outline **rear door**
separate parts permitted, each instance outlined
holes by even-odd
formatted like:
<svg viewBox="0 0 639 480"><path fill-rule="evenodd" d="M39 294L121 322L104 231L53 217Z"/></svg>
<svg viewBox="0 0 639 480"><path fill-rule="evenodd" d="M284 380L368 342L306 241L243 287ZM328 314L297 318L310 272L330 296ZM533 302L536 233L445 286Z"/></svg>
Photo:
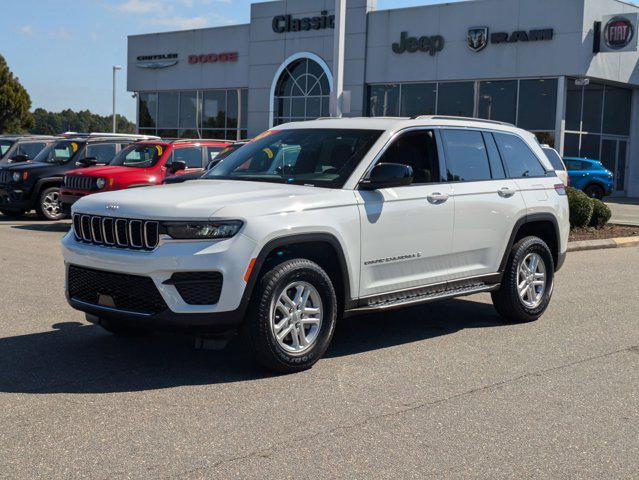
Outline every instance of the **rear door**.
<svg viewBox="0 0 639 480"><path fill-rule="evenodd" d="M398 135L377 163L400 163L412 166L414 173L414 180L412 185L402 187L381 189L373 191L357 191L360 214L361 236L361 268L360 297L364 298L386 293L406 290L444 282L449 279L450 256L453 233L454 203L451 197L450 185L442 181L442 168L435 130L430 129L412 129Z"/></svg>
<svg viewBox="0 0 639 480"><path fill-rule="evenodd" d="M502 257L517 219L525 213L525 204L516 184L512 179L508 179L498 151L491 133L487 131L468 129L442 129L441 134L446 156L447 177L451 184L455 207L455 216L452 254L451 275L456 279L475 277L496 273L499 269Z"/></svg>

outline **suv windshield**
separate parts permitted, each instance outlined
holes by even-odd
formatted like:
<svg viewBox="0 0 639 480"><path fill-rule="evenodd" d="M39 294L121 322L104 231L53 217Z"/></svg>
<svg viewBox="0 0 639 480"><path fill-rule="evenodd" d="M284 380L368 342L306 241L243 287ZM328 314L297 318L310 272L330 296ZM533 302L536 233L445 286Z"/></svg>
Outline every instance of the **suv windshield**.
<svg viewBox="0 0 639 480"><path fill-rule="evenodd" d="M158 161L164 152L165 147L161 145L149 144L134 144L128 146L121 151L110 163L111 166L121 166L137 168L149 168L154 166Z"/></svg>
<svg viewBox="0 0 639 480"><path fill-rule="evenodd" d="M261 138L249 143L220 161L213 169L202 177L206 179L222 179L256 181L310 185L328 188L341 188L352 172L383 132L374 130L334 129L292 129L270 131Z"/></svg>
<svg viewBox="0 0 639 480"><path fill-rule="evenodd" d="M542 148L543 151L555 170L563 171L565 168L560 156L554 149L550 148Z"/></svg>
<svg viewBox="0 0 639 480"><path fill-rule="evenodd" d="M5 140L0 140L0 158L1 160L10 149L14 142L13 141Z"/></svg>
<svg viewBox="0 0 639 480"><path fill-rule="evenodd" d="M65 141L60 141L43 149L33 160L34 162L57 163L65 163L75 156L75 155L79 150L82 144L80 142L64 140Z"/></svg>

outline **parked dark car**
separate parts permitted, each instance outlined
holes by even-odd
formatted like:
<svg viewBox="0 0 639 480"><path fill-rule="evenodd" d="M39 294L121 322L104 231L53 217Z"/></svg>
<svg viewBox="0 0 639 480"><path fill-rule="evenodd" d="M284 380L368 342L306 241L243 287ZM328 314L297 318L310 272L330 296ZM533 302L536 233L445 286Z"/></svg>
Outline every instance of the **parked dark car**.
<svg viewBox="0 0 639 480"><path fill-rule="evenodd" d="M88 134L79 136L59 139L42 150L32 161L5 165L0 168L0 212L6 216L18 217L34 208L40 218L47 220L59 220L65 217L60 205L60 187L66 172L82 167L92 166L98 164L107 165L124 145L149 137L133 135Z"/></svg>
<svg viewBox="0 0 639 480"><path fill-rule="evenodd" d="M33 160L41 151L59 139L59 137L42 135L2 135L0 138L0 166L15 163L29 161Z"/></svg>
<svg viewBox="0 0 639 480"><path fill-rule="evenodd" d="M589 197L600 199L611 194L614 189L614 174L603 166L601 161L584 158L564 158L570 180L570 185L585 192Z"/></svg>
<svg viewBox="0 0 639 480"><path fill-rule="evenodd" d="M222 160L237 150L248 142L244 141L240 141L228 146L211 158L206 166L205 171L198 171L172 175L165 178L162 184L170 184L181 183L190 180L195 180L200 178L207 172L217 165Z"/></svg>

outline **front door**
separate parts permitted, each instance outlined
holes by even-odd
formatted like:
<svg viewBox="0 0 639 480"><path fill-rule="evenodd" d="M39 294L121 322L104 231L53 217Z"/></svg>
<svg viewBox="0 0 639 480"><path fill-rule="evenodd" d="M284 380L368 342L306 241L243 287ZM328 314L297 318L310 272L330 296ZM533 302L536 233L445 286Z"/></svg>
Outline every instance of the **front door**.
<svg viewBox="0 0 639 480"><path fill-rule="evenodd" d="M454 206L450 185L442 182L442 171L436 138L434 130L418 129L401 134L389 147L381 158L379 163L400 163L412 166L414 173L414 183L409 186L368 191L358 191L361 231L361 272L360 297L367 297L390 292L400 291L443 282L449 279L450 257L453 236Z"/></svg>
<svg viewBox="0 0 639 480"><path fill-rule="evenodd" d="M626 166L628 141L624 139L620 139L612 137L608 138L604 137L602 140L601 155L601 161L604 166L614 174L615 186L615 192L621 194L625 192L625 188Z"/></svg>

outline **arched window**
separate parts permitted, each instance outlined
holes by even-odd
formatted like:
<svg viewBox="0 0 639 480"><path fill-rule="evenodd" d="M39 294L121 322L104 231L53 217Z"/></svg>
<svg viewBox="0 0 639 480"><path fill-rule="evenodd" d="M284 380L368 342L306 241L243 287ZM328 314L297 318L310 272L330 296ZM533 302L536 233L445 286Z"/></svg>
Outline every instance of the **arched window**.
<svg viewBox="0 0 639 480"><path fill-rule="evenodd" d="M329 116L330 83L326 73L322 66L313 60L306 58L302 58L292 62L282 72L276 85L274 96L274 126L288 122L309 120L324 116Z"/></svg>

